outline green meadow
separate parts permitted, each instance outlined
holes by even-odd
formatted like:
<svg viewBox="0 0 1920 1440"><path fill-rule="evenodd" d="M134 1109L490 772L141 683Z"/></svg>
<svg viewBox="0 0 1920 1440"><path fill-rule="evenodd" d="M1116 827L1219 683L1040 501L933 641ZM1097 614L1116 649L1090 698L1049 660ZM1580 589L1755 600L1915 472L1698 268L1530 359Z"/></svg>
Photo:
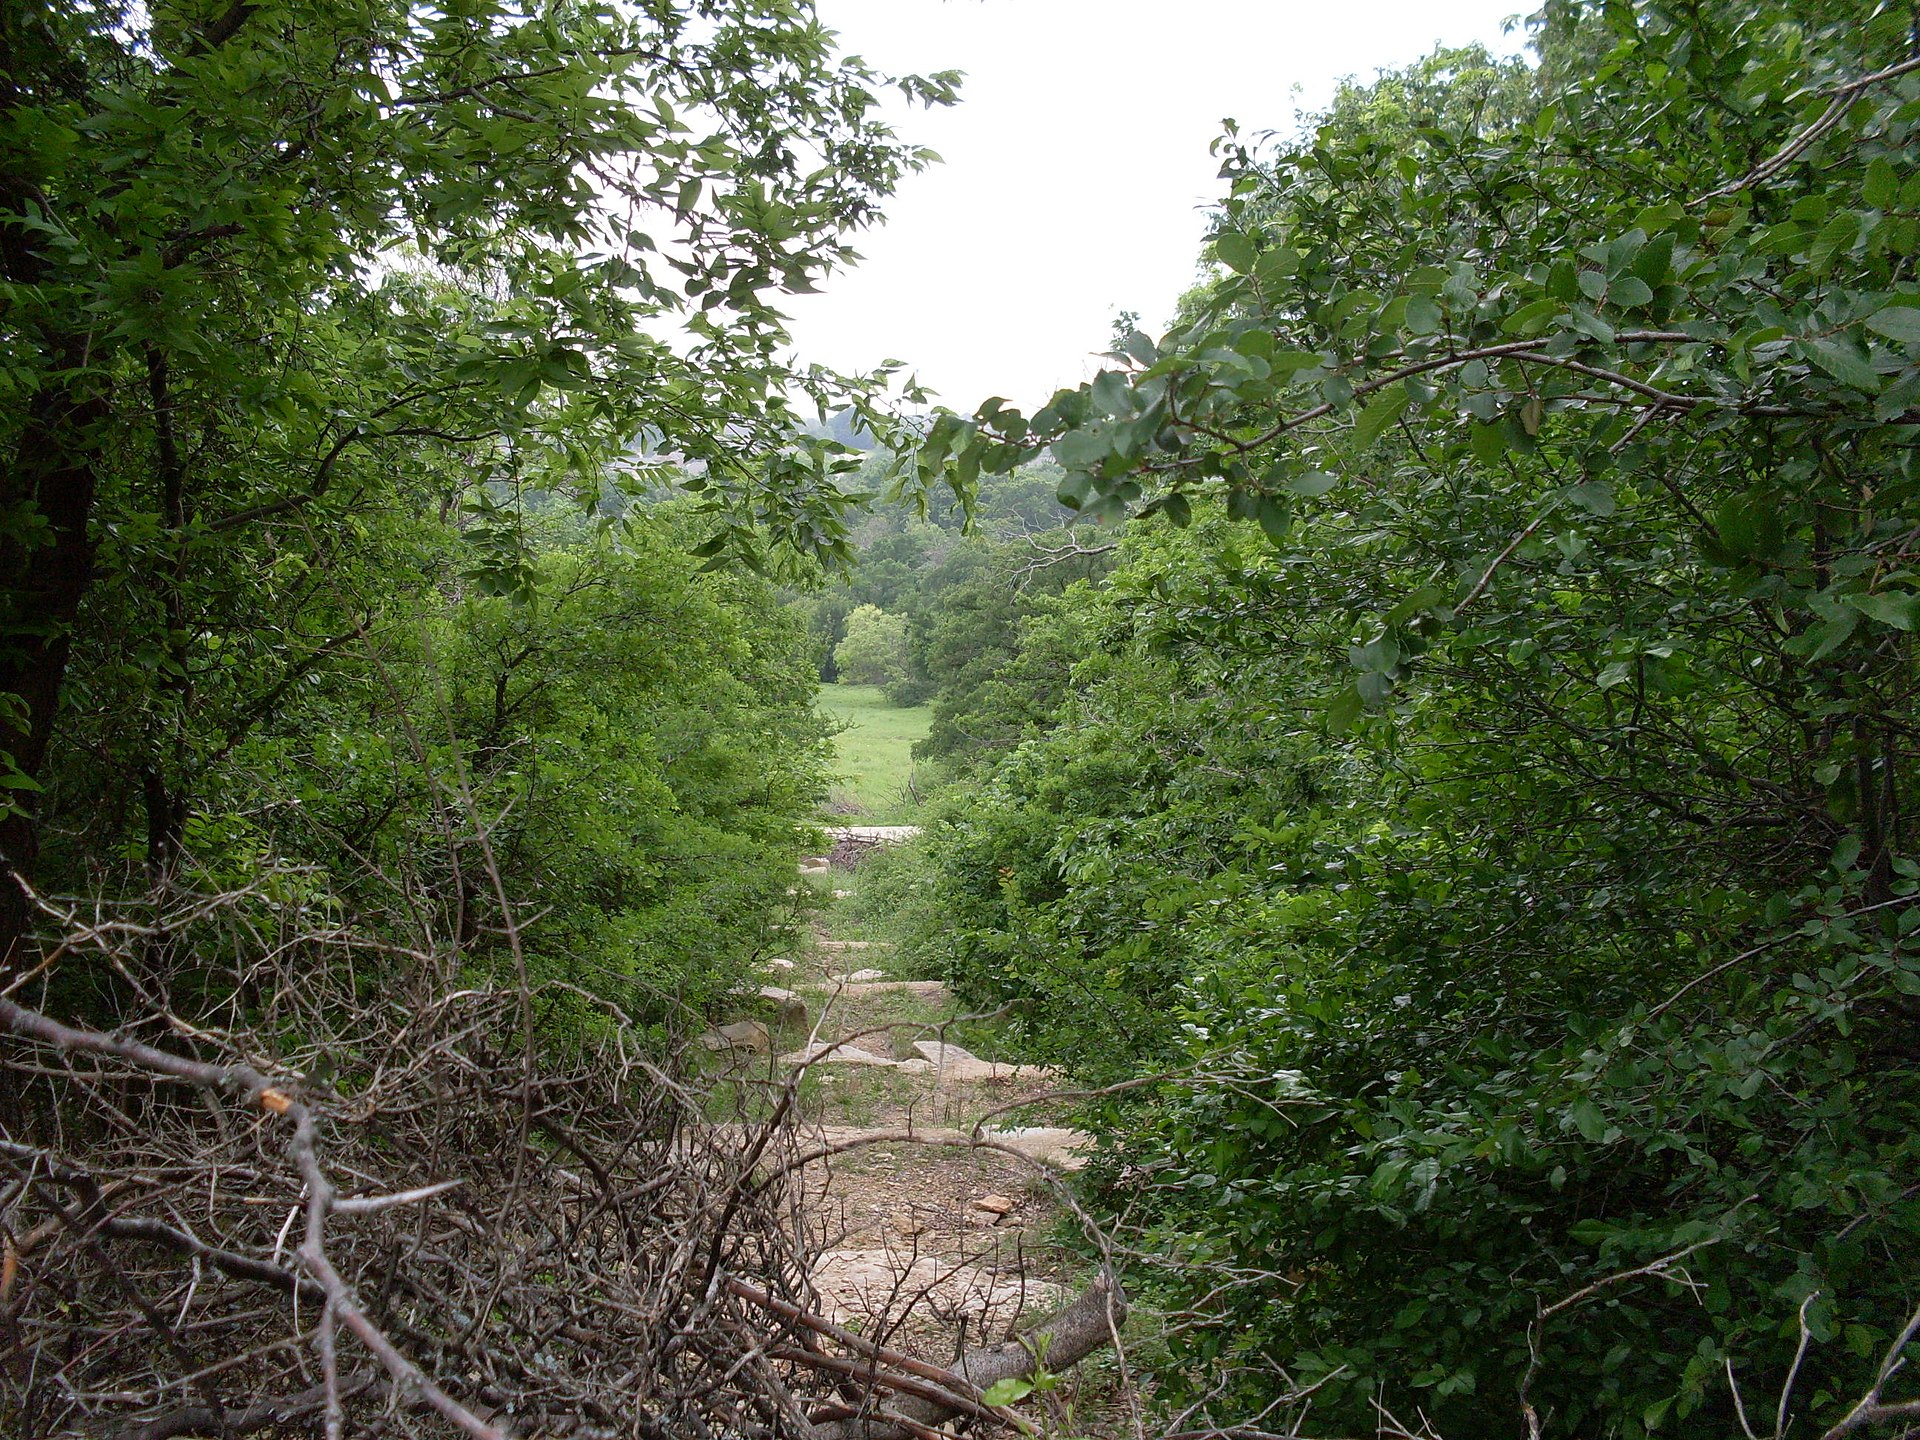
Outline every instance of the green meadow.
<svg viewBox="0 0 1920 1440"><path fill-rule="evenodd" d="M928 707L901 708L890 704L879 686L834 684L820 686L819 709L847 726L836 738L836 776L830 797L835 810L876 824L907 819L918 806L909 785L915 771L911 750L914 743L927 735L932 714Z"/></svg>

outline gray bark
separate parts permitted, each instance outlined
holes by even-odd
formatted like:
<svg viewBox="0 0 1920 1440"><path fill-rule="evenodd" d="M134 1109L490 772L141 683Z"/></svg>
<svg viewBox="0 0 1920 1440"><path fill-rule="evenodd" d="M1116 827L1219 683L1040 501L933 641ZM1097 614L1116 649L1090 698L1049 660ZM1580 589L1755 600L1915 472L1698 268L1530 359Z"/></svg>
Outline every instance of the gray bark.
<svg viewBox="0 0 1920 1440"><path fill-rule="evenodd" d="M1113 1278L1104 1274L1064 1309L1038 1327L1002 1344L978 1347L965 1353L951 1369L981 1391L1006 1378L1030 1378L1039 1367L1058 1374L1114 1341L1126 1315L1126 1300ZM910 1440L911 1431L877 1416L814 1424L814 1440ZM887 1409L930 1428L958 1413L957 1409L915 1395L895 1395Z"/></svg>

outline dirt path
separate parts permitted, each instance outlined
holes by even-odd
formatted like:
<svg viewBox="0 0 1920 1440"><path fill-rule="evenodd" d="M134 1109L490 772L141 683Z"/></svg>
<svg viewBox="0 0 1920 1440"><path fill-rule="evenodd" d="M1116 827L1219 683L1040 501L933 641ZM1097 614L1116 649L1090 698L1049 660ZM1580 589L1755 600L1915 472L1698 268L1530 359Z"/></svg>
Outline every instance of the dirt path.
<svg viewBox="0 0 1920 1440"><path fill-rule="evenodd" d="M1082 1163L1083 1136L1058 1127L1043 1098L1057 1086L1052 1072L999 1059L993 1025L964 1017L943 983L896 975L891 945L835 937L835 872L822 873L816 861L802 873L826 902L805 949L769 967L767 1006L781 1017L763 1024L781 1074L800 1073L803 1143L817 1158L804 1167L803 1212L820 1250L812 1278L827 1317L935 1361L949 1360L960 1348L1007 1333L1058 1308L1085 1279L1085 1266L1050 1238L1059 1178Z"/></svg>

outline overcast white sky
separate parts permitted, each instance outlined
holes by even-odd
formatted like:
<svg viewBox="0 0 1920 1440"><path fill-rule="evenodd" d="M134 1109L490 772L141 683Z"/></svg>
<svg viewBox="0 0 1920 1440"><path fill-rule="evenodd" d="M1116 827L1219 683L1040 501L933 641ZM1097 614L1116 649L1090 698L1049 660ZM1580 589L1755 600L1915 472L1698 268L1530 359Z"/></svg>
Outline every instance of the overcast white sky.
<svg viewBox="0 0 1920 1440"><path fill-rule="evenodd" d="M1209 146L1229 116L1247 132L1291 128L1297 110L1325 103L1336 80L1410 62L1436 45L1480 41L1505 54L1521 50L1524 37L1502 32L1505 19L1535 7L1510 0L971 0L819 0L820 13L848 50L890 73L965 70L961 104L948 110L897 110L899 133L940 153L945 163L907 179L888 207L889 223L855 242L867 259L817 296L789 298L799 357L850 370L903 359L956 410L968 411L994 393L1032 409L1057 387L1086 378L1119 310L1133 310L1157 334L1194 276L1206 206L1220 188Z"/></svg>

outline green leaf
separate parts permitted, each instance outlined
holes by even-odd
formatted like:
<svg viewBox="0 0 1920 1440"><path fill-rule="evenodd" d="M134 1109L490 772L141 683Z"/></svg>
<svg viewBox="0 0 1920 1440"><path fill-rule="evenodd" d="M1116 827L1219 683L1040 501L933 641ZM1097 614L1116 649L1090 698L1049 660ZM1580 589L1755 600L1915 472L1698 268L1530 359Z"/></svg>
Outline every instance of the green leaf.
<svg viewBox="0 0 1920 1440"><path fill-rule="evenodd" d="M1364 702L1357 687L1350 685L1337 694L1329 703L1326 710L1327 723L1335 733L1346 733L1357 722L1364 710Z"/></svg>
<svg viewBox="0 0 1920 1440"><path fill-rule="evenodd" d="M1339 484L1338 477L1318 470L1311 470L1287 480L1282 487L1287 493L1304 498L1314 498L1327 494Z"/></svg>
<svg viewBox="0 0 1920 1440"><path fill-rule="evenodd" d="M1904 592L1885 591L1869 594L1853 594L1843 597L1842 602L1879 623L1904 631L1913 631L1920 620L1920 595Z"/></svg>
<svg viewBox="0 0 1920 1440"><path fill-rule="evenodd" d="M1214 248L1222 262L1237 273L1246 274L1253 268L1255 261L1255 251L1251 240L1245 234L1235 231L1227 231L1215 237Z"/></svg>
<svg viewBox="0 0 1920 1440"><path fill-rule="evenodd" d="M1862 198L1867 205L1882 209L1890 208L1897 203L1900 186L1899 174L1885 156L1877 157L1869 164L1862 190Z"/></svg>
<svg viewBox="0 0 1920 1440"><path fill-rule="evenodd" d="M1403 386L1394 385L1376 395L1364 408L1355 422L1353 432L1356 443L1362 448L1369 446L1407 410L1412 397Z"/></svg>
<svg viewBox="0 0 1920 1440"><path fill-rule="evenodd" d="M1075 429L1054 442L1051 448L1056 460L1066 469L1091 469L1104 461L1111 452L1111 442L1109 434L1103 430Z"/></svg>
<svg viewBox="0 0 1920 1440"><path fill-rule="evenodd" d="M1132 414L1132 395L1126 376L1119 371L1101 371L1092 384L1092 397L1095 404L1109 416L1124 417Z"/></svg>
<svg viewBox="0 0 1920 1440"><path fill-rule="evenodd" d="M1813 641L1812 647L1807 653L1807 659L1811 661L1823 659L1836 650L1858 629L1859 619L1858 613L1849 610L1814 627L1808 634L1807 638Z"/></svg>
<svg viewBox="0 0 1920 1440"><path fill-rule="evenodd" d="M1299 370L1316 368L1324 364L1324 357L1316 351L1293 349L1276 352L1268 361L1274 376L1284 378Z"/></svg>
<svg viewBox="0 0 1920 1440"><path fill-rule="evenodd" d="M1575 505L1598 517L1604 518L1614 514L1617 508L1614 487L1606 481L1590 481L1571 487L1566 493L1567 498Z"/></svg>
<svg viewBox="0 0 1920 1440"><path fill-rule="evenodd" d="M1607 285L1606 296L1609 303L1626 308L1637 308L1652 302L1654 292L1647 283L1636 276L1630 274L1616 277Z"/></svg>
<svg viewBox="0 0 1920 1440"><path fill-rule="evenodd" d="M1257 500L1257 521L1270 541L1277 544L1285 539L1291 527L1291 507L1285 496L1262 495Z"/></svg>
<svg viewBox="0 0 1920 1440"><path fill-rule="evenodd" d="M1605 1117L1595 1102L1586 1097L1574 1103L1569 1112L1569 1116L1579 1134L1589 1142L1598 1143L1604 1140L1607 1132Z"/></svg>
<svg viewBox="0 0 1920 1440"><path fill-rule="evenodd" d="M1020 1377L1006 1377L995 1382L983 1391L981 1396L983 1403L989 1406L1006 1406L1025 1398L1033 1392L1034 1386L1031 1380Z"/></svg>
<svg viewBox="0 0 1920 1440"><path fill-rule="evenodd" d="M1646 244L1631 264L1631 273L1650 286L1656 287L1666 282L1671 268L1672 256L1675 245L1675 238L1670 232L1655 236Z"/></svg>
<svg viewBox="0 0 1920 1440"><path fill-rule="evenodd" d="M1617 277L1635 261L1648 239L1646 232L1636 227L1629 230L1608 244L1605 254L1605 267L1609 277Z"/></svg>
<svg viewBox="0 0 1920 1440"><path fill-rule="evenodd" d="M1879 334L1907 346L1920 346L1920 307L1896 305L1881 309L1866 320L1867 327Z"/></svg>
<svg viewBox="0 0 1920 1440"><path fill-rule="evenodd" d="M1880 390L1880 379L1867 360L1857 349L1837 338L1827 337L1804 342L1805 347L1816 364L1843 383L1871 396Z"/></svg>
<svg viewBox="0 0 1920 1440"><path fill-rule="evenodd" d="M1076 511L1083 509L1092 494L1093 488L1092 478L1084 473L1069 473L1056 488L1056 498L1063 507Z"/></svg>
<svg viewBox="0 0 1920 1440"><path fill-rule="evenodd" d="M1264 287L1278 287L1297 272L1301 259L1300 253L1288 246L1279 246L1264 251L1258 256L1253 274L1256 281Z"/></svg>
<svg viewBox="0 0 1920 1440"><path fill-rule="evenodd" d="M1404 316L1405 327L1411 334L1424 335L1436 333L1443 327L1442 311L1432 296L1416 295L1408 298Z"/></svg>
<svg viewBox="0 0 1920 1440"><path fill-rule="evenodd" d="M1506 317L1500 327L1504 333L1524 336L1538 333L1546 329L1553 316L1559 313L1563 307L1560 301L1553 299L1542 299L1525 306Z"/></svg>

